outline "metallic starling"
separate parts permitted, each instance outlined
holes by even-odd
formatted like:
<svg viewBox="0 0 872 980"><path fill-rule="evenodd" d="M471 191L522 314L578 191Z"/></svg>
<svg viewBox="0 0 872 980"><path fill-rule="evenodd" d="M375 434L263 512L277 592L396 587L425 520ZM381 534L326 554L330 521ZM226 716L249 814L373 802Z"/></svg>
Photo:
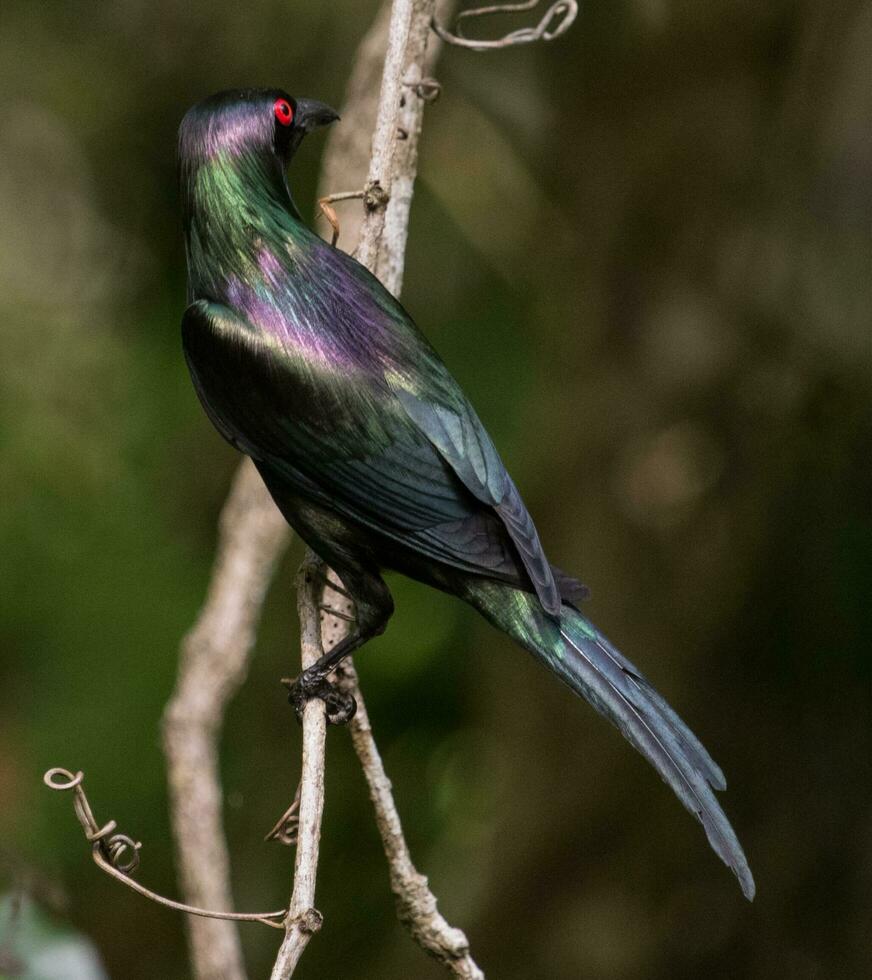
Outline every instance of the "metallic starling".
<svg viewBox="0 0 872 980"><path fill-rule="evenodd" d="M279 509L301 538L339 575L357 610L351 634L296 682L297 705L325 693L326 676L339 661L385 629L394 605L381 571L397 571L461 598L532 654L615 725L650 763L704 828L713 849L735 873L747 898L754 897L754 882L741 847L712 790L725 789L724 775L691 731L637 669L577 609L585 587L549 564L532 520L491 439L456 381L402 306L365 267L312 232L302 220L289 192L286 169L306 133L339 118L330 107L276 90L251 89L222 92L190 109L179 128L179 163L188 273L188 304L182 323L184 352L199 399L221 436L253 460Z"/></svg>

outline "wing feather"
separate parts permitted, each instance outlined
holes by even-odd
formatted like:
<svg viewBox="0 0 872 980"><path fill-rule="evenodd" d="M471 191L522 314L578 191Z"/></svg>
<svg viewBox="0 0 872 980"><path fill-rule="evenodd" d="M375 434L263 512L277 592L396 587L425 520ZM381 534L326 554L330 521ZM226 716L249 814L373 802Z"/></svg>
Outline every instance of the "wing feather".
<svg viewBox="0 0 872 980"><path fill-rule="evenodd" d="M380 387L370 379L346 379L344 390L359 384L361 393L357 402L345 392L341 399L294 361L287 351L226 307L200 300L185 311L182 340L197 392L210 418L225 438L302 495L314 497L348 519L422 555L461 569L522 585L526 576L547 610L559 609L561 599L531 520L489 437L470 409L465 417L439 405L413 414L383 379ZM324 418L336 418L332 433Z"/></svg>
<svg viewBox="0 0 872 980"><path fill-rule="evenodd" d="M411 419L430 440L470 492L483 503L493 507L518 551L519 556L544 609L553 616L559 616L561 604L560 592L531 517L484 427L467 401L463 398L457 411L419 397L396 382L392 387L397 398Z"/></svg>

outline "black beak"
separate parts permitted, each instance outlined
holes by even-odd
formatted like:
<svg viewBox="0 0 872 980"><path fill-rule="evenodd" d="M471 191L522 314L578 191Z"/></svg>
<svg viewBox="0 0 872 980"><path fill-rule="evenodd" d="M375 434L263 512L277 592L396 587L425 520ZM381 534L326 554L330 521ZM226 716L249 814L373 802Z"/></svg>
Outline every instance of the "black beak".
<svg viewBox="0 0 872 980"><path fill-rule="evenodd" d="M297 127L308 133L319 127L330 124L340 118L339 114L332 108L318 101L306 99L297 99L295 119Z"/></svg>

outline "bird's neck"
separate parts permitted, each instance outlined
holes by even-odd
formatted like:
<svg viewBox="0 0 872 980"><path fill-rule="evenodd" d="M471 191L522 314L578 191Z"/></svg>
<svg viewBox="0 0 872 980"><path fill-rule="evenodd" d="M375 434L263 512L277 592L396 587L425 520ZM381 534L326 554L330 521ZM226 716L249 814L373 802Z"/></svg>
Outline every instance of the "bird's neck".
<svg viewBox="0 0 872 980"><path fill-rule="evenodd" d="M220 154L182 172L181 178L190 298L222 298L229 278L245 277L248 270L258 262L264 242L281 239L293 241L294 226L302 221L291 196L284 173L275 157Z"/></svg>

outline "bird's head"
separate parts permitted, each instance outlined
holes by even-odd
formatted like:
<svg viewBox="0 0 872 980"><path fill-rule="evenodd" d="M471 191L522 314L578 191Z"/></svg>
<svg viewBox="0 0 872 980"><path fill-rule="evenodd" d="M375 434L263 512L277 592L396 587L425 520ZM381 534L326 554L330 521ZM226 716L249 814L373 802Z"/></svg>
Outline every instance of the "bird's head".
<svg viewBox="0 0 872 980"><path fill-rule="evenodd" d="M179 172L184 213L187 223L196 215L211 215L213 225L228 215L239 215L243 202L277 202L299 218L287 181L287 171L290 161L306 134L339 118L334 110L320 102L303 98L295 99L280 89L235 89L218 93L191 108L182 120L179 132Z"/></svg>
<svg viewBox="0 0 872 980"><path fill-rule="evenodd" d="M192 107L183 118L179 133L179 157L183 166L205 162L219 155L231 158L237 156L259 157L265 160L272 158L285 169L306 134L339 118L338 113L325 104L309 99L295 99L280 89L234 89L218 93Z"/></svg>

